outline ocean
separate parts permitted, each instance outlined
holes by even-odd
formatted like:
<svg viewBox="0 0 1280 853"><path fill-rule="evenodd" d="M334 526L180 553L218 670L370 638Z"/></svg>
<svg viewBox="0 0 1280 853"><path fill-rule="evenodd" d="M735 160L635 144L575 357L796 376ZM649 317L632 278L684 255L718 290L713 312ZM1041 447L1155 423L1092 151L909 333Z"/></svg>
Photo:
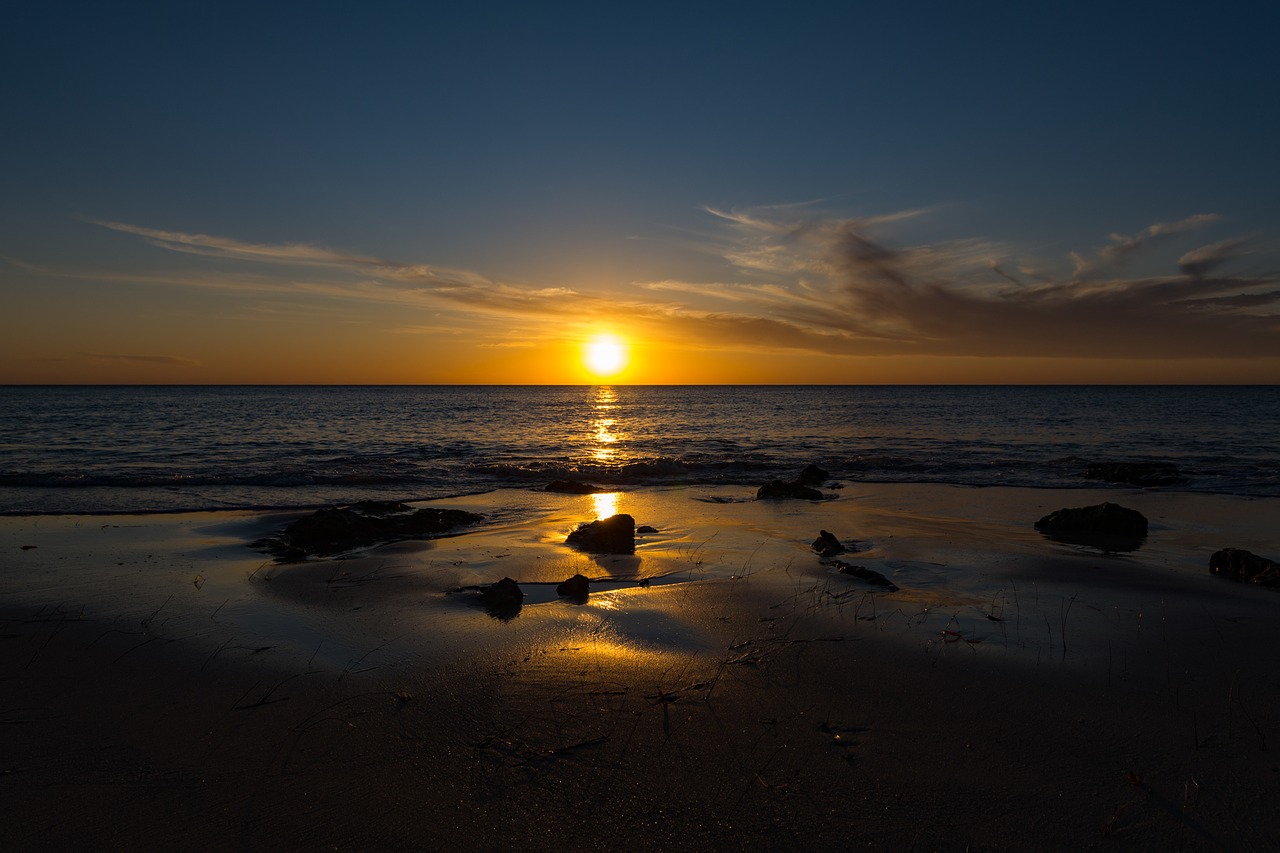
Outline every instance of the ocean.
<svg viewBox="0 0 1280 853"><path fill-rule="evenodd" d="M1280 390L1274 387L1098 386L742 386L122 387L0 387L0 514L63 514L311 507L367 499L421 500L502 488L537 488L554 479L573 478L622 489L650 485L742 485L746 497L768 480L793 478L805 465L815 462L843 482L916 482L1051 488L1134 486L1099 482L1096 464L1163 463L1176 473L1165 489L1280 497Z"/></svg>

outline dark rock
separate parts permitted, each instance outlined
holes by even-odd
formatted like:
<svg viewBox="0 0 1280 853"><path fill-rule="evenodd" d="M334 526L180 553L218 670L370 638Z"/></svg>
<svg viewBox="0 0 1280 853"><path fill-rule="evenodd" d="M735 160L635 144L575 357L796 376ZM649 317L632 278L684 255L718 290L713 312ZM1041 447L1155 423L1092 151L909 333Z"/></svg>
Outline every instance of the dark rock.
<svg viewBox="0 0 1280 853"><path fill-rule="evenodd" d="M1086 545L1113 552L1138 550L1147 535L1148 529L1147 519L1139 512L1109 502L1087 507L1061 509L1041 518L1034 526L1052 539L1070 544Z"/></svg>
<svg viewBox="0 0 1280 853"><path fill-rule="evenodd" d="M517 582L509 577L505 577L499 581L481 589L479 593L479 599L492 616L507 621L515 617L522 608L524 595Z"/></svg>
<svg viewBox="0 0 1280 853"><path fill-rule="evenodd" d="M581 525L567 537L566 543L588 552L621 554L635 552L635 526L633 517L627 514L618 514L608 518Z"/></svg>
<svg viewBox="0 0 1280 853"><path fill-rule="evenodd" d="M1045 531L1089 531L1103 533L1146 536L1148 529L1147 519L1137 511L1107 502L1099 505L1085 507L1061 509L1041 518L1034 526Z"/></svg>
<svg viewBox="0 0 1280 853"><path fill-rule="evenodd" d="M637 528L635 532L638 534L650 534L659 533L658 529L648 525L646 525Z"/></svg>
<svg viewBox="0 0 1280 853"><path fill-rule="evenodd" d="M524 595L517 582L509 577L505 577L499 581L481 589L479 594L482 601L487 605L499 606L504 605L518 604L523 602Z"/></svg>
<svg viewBox="0 0 1280 853"><path fill-rule="evenodd" d="M1227 548L1215 552L1210 559L1210 572L1234 581L1247 582L1269 587L1280 588L1280 563L1254 554L1246 549Z"/></svg>
<svg viewBox="0 0 1280 853"><path fill-rule="evenodd" d="M425 508L414 510L403 503L367 501L345 507L324 508L288 524L277 539L257 542L254 547L264 545L279 557L287 554L295 560L297 553L323 556L398 540L437 536L459 526L480 521L483 516L455 509Z"/></svg>
<svg viewBox="0 0 1280 853"><path fill-rule="evenodd" d="M831 477L828 472L814 464L809 464L800 474L798 480L800 484L812 486L819 485Z"/></svg>
<svg viewBox="0 0 1280 853"><path fill-rule="evenodd" d="M823 494L819 491L797 482L786 482L775 480L770 483L759 488L757 492L757 499L788 499L823 500Z"/></svg>
<svg viewBox="0 0 1280 853"><path fill-rule="evenodd" d="M391 501L367 500L348 505L347 509L351 510L363 515L374 516L384 516L410 512L412 508L403 502Z"/></svg>
<svg viewBox="0 0 1280 853"><path fill-rule="evenodd" d="M828 559L847 550L843 544L832 534L825 530L821 530L819 536L812 544L812 548L824 559Z"/></svg>
<svg viewBox="0 0 1280 853"><path fill-rule="evenodd" d="M1165 462L1140 462L1136 463L1102 463L1089 465L1085 475L1087 479L1113 483L1127 484L1145 488L1178 485L1187 481L1174 464Z"/></svg>
<svg viewBox="0 0 1280 853"><path fill-rule="evenodd" d="M589 595L589 579L585 576L579 573L570 578L558 585L556 591L559 596L565 597L577 600L585 601Z"/></svg>
<svg viewBox="0 0 1280 853"><path fill-rule="evenodd" d="M601 492L601 489L591 484L570 480L558 480L550 483L544 487L544 491L551 492L571 494L591 494Z"/></svg>
<svg viewBox="0 0 1280 853"><path fill-rule="evenodd" d="M889 591L898 591L898 587L882 574L864 567L850 564L839 560L832 560L831 565L837 567L840 573L853 576L871 584L883 587Z"/></svg>

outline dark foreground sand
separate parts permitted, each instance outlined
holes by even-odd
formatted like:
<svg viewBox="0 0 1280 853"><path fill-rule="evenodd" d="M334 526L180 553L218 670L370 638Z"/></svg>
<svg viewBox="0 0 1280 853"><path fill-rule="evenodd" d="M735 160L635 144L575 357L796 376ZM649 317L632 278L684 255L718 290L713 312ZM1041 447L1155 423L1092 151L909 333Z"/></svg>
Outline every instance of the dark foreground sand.
<svg viewBox="0 0 1280 853"><path fill-rule="evenodd" d="M1276 501L1183 495L854 485L826 504L716 503L742 490L676 489L630 492L610 499L508 492L444 502L489 514L490 523L461 537L389 546L356 558L278 567L244 546L286 518L244 514L0 519L0 806L3 849L560 849L1275 850L1280 833L1280 594L1209 577L1207 555L1229 545L1280 558ZM1143 511L1153 527L1141 550L1117 556L1046 540L1029 527L1045 511L1109 499ZM575 523L616 509L660 530L642 539L637 557L589 559L559 544ZM903 589L889 594L824 568L807 546L821 527L862 545L849 560L889 575ZM454 587L515 576L531 602L513 619L495 619ZM553 584L578 570L601 581L585 606L555 599Z"/></svg>

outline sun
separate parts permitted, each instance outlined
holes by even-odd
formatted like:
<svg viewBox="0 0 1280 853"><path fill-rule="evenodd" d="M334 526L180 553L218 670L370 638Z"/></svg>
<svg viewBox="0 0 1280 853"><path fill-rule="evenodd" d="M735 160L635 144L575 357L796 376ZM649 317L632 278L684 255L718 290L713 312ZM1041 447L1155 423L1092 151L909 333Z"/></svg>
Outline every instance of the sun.
<svg viewBox="0 0 1280 853"><path fill-rule="evenodd" d="M614 335L602 334L596 336L585 344L583 352L583 362L588 371L600 378L610 377L620 372L627 364L628 354L626 345Z"/></svg>

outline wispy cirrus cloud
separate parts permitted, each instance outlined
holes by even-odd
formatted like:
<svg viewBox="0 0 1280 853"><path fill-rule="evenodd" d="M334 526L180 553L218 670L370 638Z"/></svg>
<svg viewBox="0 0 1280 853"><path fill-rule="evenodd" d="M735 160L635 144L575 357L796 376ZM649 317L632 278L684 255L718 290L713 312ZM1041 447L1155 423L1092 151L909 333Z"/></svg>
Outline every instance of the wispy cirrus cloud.
<svg viewBox="0 0 1280 853"><path fill-rule="evenodd" d="M1126 235L1115 233L1110 235L1111 243L1102 249L1100 254L1112 262L1120 262L1140 251L1154 242L1165 238L1195 230L1220 221L1221 217L1216 214L1198 214L1173 222L1152 224L1136 234Z"/></svg>
<svg viewBox="0 0 1280 853"><path fill-rule="evenodd" d="M720 299L726 311L671 311L718 336L831 353L893 355L1176 358L1196 356L1233 357L1273 356L1280 351L1280 318L1275 314L1277 273L1226 275L1221 270L1240 257L1246 241L1236 237L1184 252L1168 274L1139 277L1100 274L1094 265L1055 276L1040 259L1021 259L1013 249L987 240L964 240L900 247L882 236L895 217L847 218L812 216L775 220L771 211L725 216L739 238L725 258L752 274L768 269L784 283L764 292L758 287L664 281L647 285L650 290ZM1221 220L1217 215L1205 214L1151 226L1132 239L1112 239L1128 257ZM1010 268L1020 271L1030 282L1006 271Z"/></svg>
<svg viewBox="0 0 1280 853"><path fill-rule="evenodd" d="M456 286L487 283L487 279L473 272L419 264L408 264L356 253L337 250L309 243L255 243L214 235L158 229L112 221L91 219L90 223L115 231L141 237L154 246L176 252L237 260L290 265L372 270L383 276L443 286Z"/></svg>
<svg viewBox="0 0 1280 853"><path fill-rule="evenodd" d="M186 357L170 355L138 354L126 354L91 352L79 352L79 357L95 361L123 363L159 366L199 366L201 362Z"/></svg>
<svg viewBox="0 0 1280 853"><path fill-rule="evenodd" d="M477 272L395 262L306 243L258 244L227 238L101 222L104 227L143 238L159 248L263 264L328 269L324 278L255 272L242 278L190 273L170 283L410 306L448 317L428 325L484 329L496 318L548 329L597 322L621 322L649 339L691 346L787 350L840 355L896 355L1105 358L1262 357L1280 353L1280 274L1228 272L1248 252L1249 240L1240 236L1187 247L1198 232L1223 221L1214 213L1154 224L1133 235L1112 234L1104 249L1053 258L1036 258L998 241L973 237L908 245L894 238L904 224L927 214L918 210L867 217L839 217L803 205L725 211L708 209L721 229L705 246L724 260L724 275L710 283L667 278L641 284L627 294L497 281ZM1167 273L1125 276L1120 268L1140 258L1148 268L1168 249ZM479 343L508 346L531 337L491 331Z"/></svg>

